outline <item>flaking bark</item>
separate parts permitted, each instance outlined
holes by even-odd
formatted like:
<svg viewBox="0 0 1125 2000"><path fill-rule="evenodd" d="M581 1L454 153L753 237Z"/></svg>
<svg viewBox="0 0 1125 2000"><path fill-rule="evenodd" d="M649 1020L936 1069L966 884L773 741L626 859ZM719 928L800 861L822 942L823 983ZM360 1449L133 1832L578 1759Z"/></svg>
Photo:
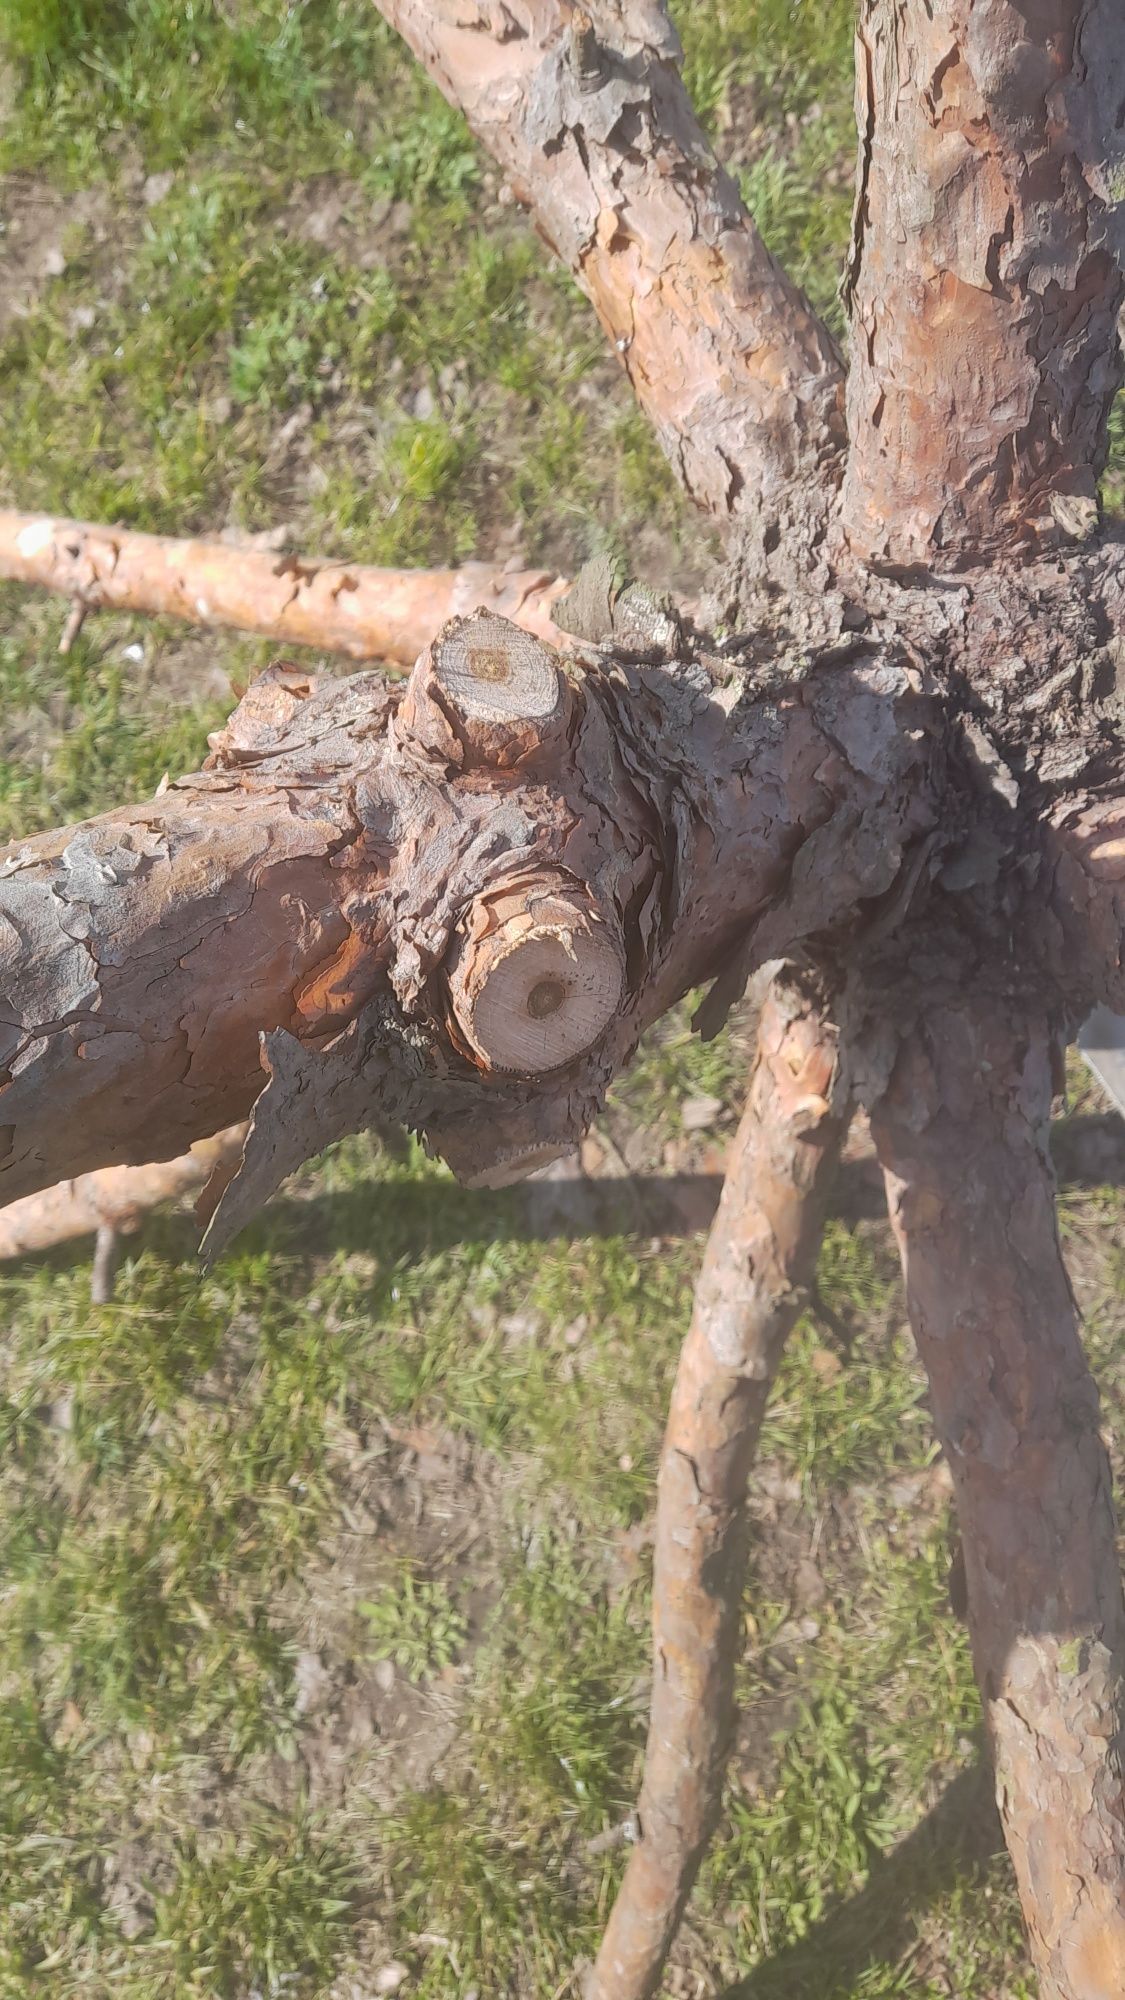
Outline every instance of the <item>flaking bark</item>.
<svg viewBox="0 0 1125 2000"><path fill-rule="evenodd" d="M539 230L583 286L687 492L720 520L736 519L762 547L790 537L806 547L818 537L832 509L843 449L842 366L832 338L761 241L730 177L720 168L691 108L678 71L679 43L659 0L584 7L565 0L379 0L380 7L500 164L518 198L531 208Z"/></svg>
<svg viewBox="0 0 1125 2000"><path fill-rule="evenodd" d="M1051 1098L1052 1035L1042 1015L1020 1019L1009 998L985 992L959 1000L935 1000L903 1047L872 1121L903 1261L912 1325L928 1375L934 1419L951 1467L963 1542L974 1653L994 1757L998 1802L1039 1976L1041 2000L1118 2000L1125 1987L1125 1631L1108 1461L1100 1433L1098 1399L1080 1342L1074 1303L1060 1251L1045 1134Z"/></svg>
<svg viewBox="0 0 1125 2000"><path fill-rule="evenodd" d="M1125 800L1118 793L1067 806L1058 814L1053 851L1056 857L1051 903L1069 950L1095 968L1095 984L1088 997L1125 1014Z"/></svg>
<svg viewBox="0 0 1125 2000"><path fill-rule="evenodd" d="M745 1559L744 1497L763 1415L786 1335L798 1316L813 1274L827 1199L848 1115L836 1037L812 992L790 976L775 979L762 1008L754 1073L698 1281L691 1325L680 1359L663 1450L657 1504L653 1606L654 1684L636 1838L585 2000L651 2000L718 1813L733 1715L733 1684Z"/></svg>
<svg viewBox="0 0 1125 2000"><path fill-rule="evenodd" d="M216 738L207 769L176 781L151 802L12 847L0 864L0 1062L0 1199L101 1166L168 1155L255 1109L245 1164L226 1199L227 1228L246 1217L301 1160L380 1114L422 1131L467 1180L494 1178L576 1142L644 1027L752 938L759 958L776 956L799 938L846 934L894 888L908 853L935 836L946 782L938 703L909 666L872 648L780 681L757 699L744 671L693 660L648 667L593 649L569 668L573 717L567 737L524 772L461 767L455 743L420 739L401 720L417 707L430 673L424 658L402 695L371 674L322 684L282 668L260 679ZM487 1075L456 1026L451 959L474 906L534 900L568 882L623 948L624 992L597 1045L544 1077Z"/></svg>
<svg viewBox="0 0 1125 2000"><path fill-rule="evenodd" d="M646 0L586 12L568 0L388 0L385 9L469 119L590 295L688 491L746 533L727 597L743 634L735 662L683 655L646 620L585 660L552 750L517 735L508 767L490 770L448 712L419 724L434 683L417 678L400 710L371 677L323 690L284 672L258 684L216 743L213 764L152 804L10 852L0 883L0 1198L105 1159L148 1157L254 1106L235 1178L208 1191L211 1248L222 1245L300 1159L384 1113L415 1127L471 1181L500 1181L573 1143L648 1019L712 974L710 1021L720 1021L753 963L800 941L853 1007L859 1080L876 1100L915 1317L962 1506L978 1662L1004 1780L1003 1810L1048 2000L1100 2000L1121 1994L1121 1603L1096 1425L1056 1244L1039 1143L1047 1040L1098 997L1122 1007L1122 550L1096 540L1095 486L1118 361L1123 16L1113 0L863 5L848 535L839 522L840 366L832 342L763 249L686 105L666 17ZM540 906L566 879L564 906L591 910L624 950L623 1003L596 1045L545 1075L483 1074L461 1013L481 988L459 955ZM343 594L335 572L309 580L307 600L331 626ZM1028 563L1035 550L1078 541L1085 553ZM62 562L55 579L81 611L83 592Z"/></svg>
<svg viewBox="0 0 1125 2000"><path fill-rule="evenodd" d="M1109 409L1122 375L1116 320L1125 296L1122 103L1125 99L1125 16L1117 0L1046 0L1032 9L1016 0L861 2L857 40L856 80L860 159L851 271L852 339L848 391L850 450L843 515L853 550L883 564L945 568L996 553L1081 540L1097 527L1096 482L1105 457Z"/></svg>

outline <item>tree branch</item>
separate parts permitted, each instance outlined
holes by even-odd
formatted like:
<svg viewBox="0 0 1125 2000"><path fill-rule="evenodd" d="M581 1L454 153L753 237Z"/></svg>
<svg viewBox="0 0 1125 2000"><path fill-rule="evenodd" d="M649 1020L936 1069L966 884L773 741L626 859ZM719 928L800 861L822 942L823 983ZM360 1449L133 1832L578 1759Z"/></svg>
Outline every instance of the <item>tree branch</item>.
<svg viewBox="0 0 1125 2000"><path fill-rule="evenodd" d="M202 1189L215 1171L234 1167L240 1157L247 1133L246 1124L237 1124L194 1144L186 1153L168 1161L100 1169L60 1183L0 1208L0 1260L22 1257L106 1228L128 1235L137 1229L143 1216L156 1206Z"/></svg>
<svg viewBox="0 0 1125 2000"><path fill-rule="evenodd" d="M1053 1183L1044 1144L1051 1097L1051 1038L1043 1018L1013 1019L1011 999L981 993L965 1000L934 1001L898 1056L889 1088L872 1119L903 1259L912 1325L929 1378L934 1418L951 1467L964 1547L975 1663L993 1747L998 1801L1045 2000L1105 2000L1125 1990L1125 1624L1107 1457L1099 1431L1098 1397L1087 1367L1057 1235Z"/></svg>
<svg viewBox="0 0 1125 2000"><path fill-rule="evenodd" d="M1062 929L1071 961L1085 965L1090 960L1098 968L1099 982L1094 991L1083 990L1083 1009L1096 999L1116 1012L1125 1013L1125 797L1102 797L1064 811L1055 824L1056 861L1052 886L1052 908Z"/></svg>
<svg viewBox="0 0 1125 2000"><path fill-rule="evenodd" d="M887 564L950 567L997 552L1084 538L1096 525L1096 479L1104 461L1109 410L1122 373L1116 321L1125 295L1120 105L1125 96L1125 16L1113 0L1046 0L1032 10L1015 0L956 0L937 8L922 0L862 0L857 41L857 103L861 153L850 286L853 328L848 396L850 452L843 507L847 534L858 554Z"/></svg>
<svg viewBox="0 0 1125 2000"><path fill-rule="evenodd" d="M205 771L180 779L152 801L12 848L0 868L0 1200L103 1165L167 1156L255 1109L244 1165L223 1202L227 1229L239 1226L300 1161L380 1115L423 1132L466 1179L504 1179L574 1144L647 1023L738 953L751 930L759 958L777 957L798 937L841 934L893 887L911 845L930 836L941 815L945 764L940 711L910 670L870 649L752 697L735 669L712 681L702 665L640 666L605 649L562 677L553 654L500 619L483 614L448 627L399 692L372 674L318 684L284 669L261 677L217 737Z"/></svg>
<svg viewBox="0 0 1125 2000"><path fill-rule="evenodd" d="M378 0L383 11L499 163L550 245L571 269L594 306L675 469L692 498L721 518L733 518L771 544L790 533L806 541L820 531L833 503L843 448L841 362L832 339L763 244L698 125L678 72L679 44L658 0L628 0L614 9L550 0Z"/></svg>
<svg viewBox="0 0 1125 2000"><path fill-rule="evenodd" d="M821 1017L811 993L789 975L775 980L764 1004L751 1087L698 1281L691 1327L681 1356L662 1457L657 1514L653 1615L655 1667L648 1745L638 1811L639 1831L585 2000L646 2000L657 1991L662 1968L718 1814L733 1713L733 1684L745 1559L744 1495L764 1410L786 1335L800 1312L814 1269L825 1205L846 1124L847 1096L838 1072L836 1034Z"/></svg>
<svg viewBox="0 0 1125 2000"><path fill-rule="evenodd" d="M292 645L308 645L356 660L382 660L410 667L444 621L483 608L504 616L543 639L559 641L551 614L568 581L539 570L509 571L481 562L451 570L401 571L262 551L200 540L172 538L36 515L0 511L0 576L63 593L82 611L101 608L174 616L197 625L230 627Z"/></svg>

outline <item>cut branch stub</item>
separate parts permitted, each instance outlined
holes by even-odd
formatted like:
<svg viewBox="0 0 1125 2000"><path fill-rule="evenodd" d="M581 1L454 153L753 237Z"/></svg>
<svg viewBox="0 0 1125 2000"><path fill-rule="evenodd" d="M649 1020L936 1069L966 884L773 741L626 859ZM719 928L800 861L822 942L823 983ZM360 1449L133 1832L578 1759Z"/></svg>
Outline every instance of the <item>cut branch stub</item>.
<svg viewBox="0 0 1125 2000"><path fill-rule="evenodd" d="M451 620L415 667L401 715L401 728L460 765L482 764L497 769L514 769L564 741L571 708L570 691L553 651L503 617L482 611L469 618Z"/></svg>
<svg viewBox="0 0 1125 2000"><path fill-rule="evenodd" d="M838 936L862 906L886 895L943 810L948 780L943 712L909 669L876 647L843 663L837 655L758 703L693 659L652 666L614 657L588 663L564 743L530 773L453 768L401 725L403 701L373 674L320 682L280 669L259 679L213 743L206 770L176 779L157 798L0 853L0 1198L16 1199L69 1175L180 1152L195 1138L255 1111L255 1125L213 1249L304 1159L378 1115L421 1133L468 1177L515 1165L544 1140L575 1144L646 1025L737 953L773 955L827 930Z"/></svg>
<svg viewBox="0 0 1125 2000"><path fill-rule="evenodd" d="M469 1054L486 1069L536 1075L561 1067L590 1048L615 1016L624 990L624 964L622 947L602 915L578 886L550 881L479 896L465 916L449 973L449 992L454 1020Z"/></svg>

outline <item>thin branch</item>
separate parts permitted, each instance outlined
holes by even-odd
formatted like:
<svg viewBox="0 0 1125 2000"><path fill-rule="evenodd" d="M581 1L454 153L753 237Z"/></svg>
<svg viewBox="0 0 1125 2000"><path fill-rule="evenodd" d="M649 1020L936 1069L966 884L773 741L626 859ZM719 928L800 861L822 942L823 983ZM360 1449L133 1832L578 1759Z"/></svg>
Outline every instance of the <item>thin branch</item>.
<svg viewBox="0 0 1125 2000"><path fill-rule="evenodd" d="M85 599L77 597L73 600L60 637L58 652L65 657L70 653L81 632L91 607Z"/></svg>
<svg viewBox="0 0 1125 2000"><path fill-rule="evenodd" d="M996 552L1084 539L1097 526L1096 481L1105 457L1109 411L1122 373L1117 323L1124 296L1125 207L1119 199L1123 155L1119 107L1125 96L1125 13L1117 5L1045 0L1030 9L1011 0L902 1L862 0L856 49L860 163L851 277L853 333L847 403L851 444L843 510L849 539L860 555L896 565L954 566Z"/></svg>
<svg viewBox="0 0 1125 2000"><path fill-rule="evenodd" d="M197 1141L188 1152L172 1160L137 1166L112 1167L84 1174L0 1208L0 1261L32 1254L108 1227L116 1234L132 1234L148 1210L202 1189L214 1172L238 1161L246 1135L245 1123L227 1128L209 1139Z"/></svg>
<svg viewBox="0 0 1125 2000"><path fill-rule="evenodd" d="M997 1796L1044 2000L1104 2000L1125 1991L1125 1625L1107 1454L1100 1434L1098 1399L1079 1337L1074 1301L1061 1255L1045 1136L1051 1096L1052 1038L1043 1019L1014 1017L1010 993L987 994L983 981L974 998L932 1004L898 1056L888 1091L872 1120L903 1260L912 1325L929 1378L933 1414L952 1472L964 1551L975 1663L993 1748Z"/></svg>
<svg viewBox="0 0 1125 2000"><path fill-rule="evenodd" d="M733 1716L733 1684L745 1559L745 1489L771 1384L787 1334L805 1302L820 1240L824 1210L847 1121L847 1093L839 1077L836 1037L809 992L784 974L774 981L763 1006L754 1074L696 1291L692 1323L681 1356L662 1457L657 1514L653 1614L655 1669L649 1736L637 1821L638 1835L587 1991L587 2000L648 2000L654 1992L718 1813Z"/></svg>
<svg viewBox="0 0 1125 2000"><path fill-rule="evenodd" d="M466 0L454 10L419 0L378 0L383 11L497 160L542 233L585 289L675 469L692 498L716 515L755 530L768 546L789 533L808 541L832 510L843 450L842 362L828 332L764 246L730 177L720 168L695 116L678 71L679 43L658 0L582 7L569 0Z"/></svg>
<svg viewBox="0 0 1125 2000"><path fill-rule="evenodd" d="M0 576L65 594L73 603L60 650L68 650L88 611L102 608L172 616L205 627L229 627L292 645L307 645L356 660L380 660L410 667L444 621L483 608L500 614L540 637L558 642L551 609L568 588L566 580L541 570L508 571L482 562L450 570L393 570L243 548L201 540L173 538L37 515L0 511Z"/></svg>
<svg viewBox="0 0 1125 2000"><path fill-rule="evenodd" d="M110 1303L114 1296L118 1258L120 1249L120 1238L117 1230L111 1223L103 1223L97 1228L91 1279L91 1301L96 1307Z"/></svg>

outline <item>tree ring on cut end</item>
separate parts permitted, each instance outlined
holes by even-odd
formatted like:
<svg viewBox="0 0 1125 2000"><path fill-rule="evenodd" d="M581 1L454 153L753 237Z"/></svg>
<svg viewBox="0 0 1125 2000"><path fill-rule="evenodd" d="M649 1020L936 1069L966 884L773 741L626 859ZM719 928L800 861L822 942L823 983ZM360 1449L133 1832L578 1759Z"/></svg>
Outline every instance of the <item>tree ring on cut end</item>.
<svg viewBox="0 0 1125 2000"><path fill-rule="evenodd" d="M513 891L476 899L461 926L462 936L449 976L450 1001L459 1032L484 1068L534 1075L564 1065L594 1045L618 1011L624 987L624 954L610 927L580 891Z"/></svg>
<svg viewBox="0 0 1125 2000"><path fill-rule="evenodd" d="M565 685L552 650L502 616L483 612L447 624L433 646L432 667L439 686L459 716L493 723L546 720L556 714Z"/></svg>
<svg viewBox="0 0 1125 2000"><path fill-rule="evenodd" d="M418 693L428 686L471 756L484 763L508 769L565 740L572 695L553 650L503 617L483 611L448 622L419 666Z"/></svg>

